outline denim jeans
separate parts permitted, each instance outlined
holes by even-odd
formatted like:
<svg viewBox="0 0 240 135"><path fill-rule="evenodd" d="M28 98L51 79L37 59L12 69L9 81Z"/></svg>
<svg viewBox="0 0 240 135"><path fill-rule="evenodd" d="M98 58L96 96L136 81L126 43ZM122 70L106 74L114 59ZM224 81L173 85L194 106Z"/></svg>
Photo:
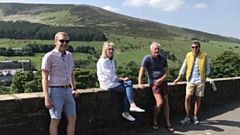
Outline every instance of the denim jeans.
<svg viewBox="0 0 240 135"><path fill-rule="evenodd" d="M118 92L124 95L123 104L123 112L129 112L130 105L129 104L135 103L134 100L134 94L132 85L132 81L130 80L125 81L127 82L121 82L121 84L116 87L112 88L109 89L109 90Z"/></svg>

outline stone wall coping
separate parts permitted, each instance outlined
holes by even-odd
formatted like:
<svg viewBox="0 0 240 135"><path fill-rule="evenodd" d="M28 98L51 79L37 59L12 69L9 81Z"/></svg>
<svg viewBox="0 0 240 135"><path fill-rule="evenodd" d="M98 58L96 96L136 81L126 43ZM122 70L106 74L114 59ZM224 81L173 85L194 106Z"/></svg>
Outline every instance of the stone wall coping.
<svg viewBox="0 0 240 135"><path fill-rule="evenodd" d="M31 93L27 93L13 94L0 95L0 101L11 100L16 99L17 100L22 99L35 98L39 97L43 97L43 93L41 92L35 92Z"/></svg>
<svg viewBox="0 0 240 135"><path fill-rule="evenodd" d="M28 93L12 94L0 95L0 101L12 100L16 99L14 100L17 100L32 98L42 98L43 96L43 92L35 92L33 93ZM91 88L90 89L86 89L82 90L80 89L76 90L81 94L86 93L94 93L102 91L106 91L107 90L103 90L99 88ZM216 78L211 80L216 81L220 81L231 80L235 80L240 79L240 77L232 77L230 78ZM177 84L174 84L171 82L168 83L169 86L179 85L186 84L186 81L182 82L178 82ZM136 84L132 86L136 89L138 89L138 85ZM147 87L150 85L146 84L145 83L145 87Z"/></svg>

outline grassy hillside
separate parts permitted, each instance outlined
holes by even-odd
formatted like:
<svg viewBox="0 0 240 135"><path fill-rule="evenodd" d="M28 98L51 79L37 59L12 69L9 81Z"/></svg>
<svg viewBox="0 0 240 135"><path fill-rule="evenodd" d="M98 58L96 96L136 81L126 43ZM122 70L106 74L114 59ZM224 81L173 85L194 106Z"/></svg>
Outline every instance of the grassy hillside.
<svg viewBox="0 0 240 135"><path fill-rule="evenodd" d="M180 66L184 59L187 52L191 51L190 44L190 40L185 41L183 37L175 37L172 41L155 39L145 38L139 38L124 36L114 35L108 34L107 38L111 41L115 43L116 50L115 53L115 59L117 62L117 66L123 66L131 61L135 61L139 65L144 56L150 53L149 46L154 41L161 43L161 48L175 55L178 61L172 61L168 60L169 67L173 67ZM211 41L208 43L201 43L201 50L208 53L210 60L214 59L218 55L222 54L225 51L231 50L237 53L240 53L240 45L237 43L231 43L216 41ZM16 47L20 48L24 46L29 43L50 44L54 44L52 40L22 40L4 39L0 39L0 47L9 47L14 48ZM43 58L44 53L39 53L33 57L8 57L0 56L0 60L6 59L30 59L36 67L38 69L40 69L41 61L42 56ZM98 41L91 42L87 42L73 41L69 43L75 48L78 46L93 46L97 52L101 52L103 42L96 42ZM74 60L82 59L83 60L87 60L90 54L78 53L73 53ZM121 48L124 47L129 47L129 44L133 44L132 45L139 48L131 49L125 49L122 53ZM91 68L95 68L95 62L90 65ZM92 56L93 60L97 60L97 59Z"/></svg>
<svg viewBox="0 0 240 135"><path fill-rule="evenodd" d="M120 35L135 37L149 38L153 38L163 40L172 40L178 36L182 36L190 38L195 37L202 39L219 41L239 43L240 41L239 39L226 37L221 36L203 32L172 26L156 22L131 17L124 15L119 14L105 10L104 9L88 5L61 5L39 4L31 4L9 3L0 3L0 16L1 20L24 20L32 22L36 22L53 25L59 25L82 26L90 26L98 28L106 33Z"/></svg>

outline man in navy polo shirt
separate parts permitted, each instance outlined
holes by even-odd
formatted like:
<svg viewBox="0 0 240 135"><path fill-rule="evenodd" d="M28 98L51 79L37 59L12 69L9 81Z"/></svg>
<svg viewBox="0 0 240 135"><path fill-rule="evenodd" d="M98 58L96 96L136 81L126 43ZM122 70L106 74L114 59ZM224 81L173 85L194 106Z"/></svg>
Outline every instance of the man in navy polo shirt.
<svg viewBox="0 0 240 135"><path fill-rule="evenodd" d="M171 125L170 122L169 117L169 113L168 94L168 88L167 79L166 81L168 74L168 66L167 61L165 57L160 55L160 44L156 42L153 42L150 47L151 54L144 57L141 63L141 65L138 78L138 86L140 89L144 89L144 84L143 86L142 81L143 75L145 70L147 70L148 76L148 82L152 90L156 103L154 107L153 121L152 125L153 129L158 130L158 126L157 117L160 111L162 106L163 106L166 120L166 127L168 131L173 132L174 130Z"/></svg>

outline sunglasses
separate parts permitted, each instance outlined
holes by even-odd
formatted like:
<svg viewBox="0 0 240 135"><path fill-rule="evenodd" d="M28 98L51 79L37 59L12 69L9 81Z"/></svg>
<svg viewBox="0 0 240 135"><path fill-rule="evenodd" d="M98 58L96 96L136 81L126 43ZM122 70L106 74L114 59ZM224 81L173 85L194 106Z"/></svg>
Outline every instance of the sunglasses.
<svg viewBox="0 0 240 135"><path fill-rule="evenodd" d="M114 51L114 48L110 48L107 50L111 51L110 50Z"/></svg>
<svg viewBox="0 0 240 135"><path fill-rule="evenodd" d="M64 43L64 42L68 44L70 41L71 40L66 40L60 39L62 40L58 40L62 43Z"/></svg>
<svg viewBox="0 0 240 135"><path fill-rule="evenodd" d="M194 49L194 48L198 49L198 46L193 46L190 48Z"/></svg>

